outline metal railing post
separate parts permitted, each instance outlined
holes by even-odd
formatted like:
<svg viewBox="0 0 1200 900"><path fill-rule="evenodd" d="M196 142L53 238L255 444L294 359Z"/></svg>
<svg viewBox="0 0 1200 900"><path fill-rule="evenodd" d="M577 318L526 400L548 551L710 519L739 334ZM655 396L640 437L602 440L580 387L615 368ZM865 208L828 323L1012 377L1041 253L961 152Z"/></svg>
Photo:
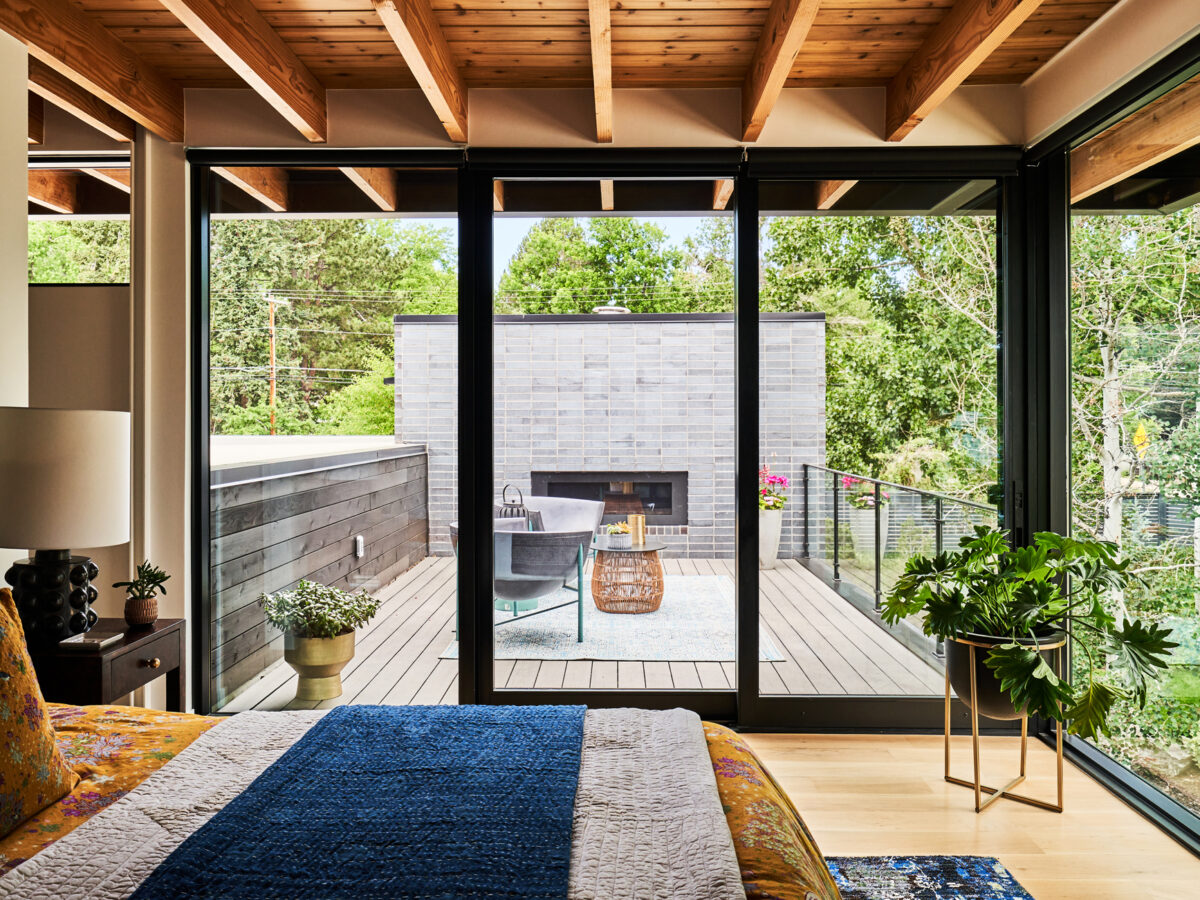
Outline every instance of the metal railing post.
<svg viewBox="0 0 1200 900"><path fill-rule="evenodd" d="M939 495L935 495L935 552L938 556L944 551L944 519L943 498ZM935 656L942 659L945 654L945 642L939 639L935 647Z"/></svg>
<svg viewBox="0 0 1200 900"><path fill-rule="evenodd" d="M810 540L809 519L810 515L809 496L809 464L805 463L802 466L802 485L803 507L803 533L802 556L805 559L810 558Z"/></svg>
<svg viewBox="0 0 1200 900"><path fill-rule="evenodd" d="M880 611L882 606L881 571L882 556L881 537L881 485L879 481L874 481L874 540L875 550L874 571L875 611Z"/></svg>
<svg viewBox="0 0 1200 900"><path fill-rule="evenodd" d="M840 581L840 559L839 536L839 480L836 473L833 477L833 575L834 581Z"/></svg>

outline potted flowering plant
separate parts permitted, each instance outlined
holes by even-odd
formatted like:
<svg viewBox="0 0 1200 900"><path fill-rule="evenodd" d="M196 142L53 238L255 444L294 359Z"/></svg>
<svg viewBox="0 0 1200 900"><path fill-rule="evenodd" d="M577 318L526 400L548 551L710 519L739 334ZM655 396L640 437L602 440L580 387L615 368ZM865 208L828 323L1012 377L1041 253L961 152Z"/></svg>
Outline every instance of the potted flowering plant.
<svg viewBox="0 0 1200 900"><path fill-rule="evenodd" d="M789 486L788 477L771 473L769 466L765 465L759 469L759 546L760 568L767 569L774 568L777 558L781 532L783 510L787 500L785 493Z"/></svg>
<svg viewBox="0 0 1200 900"><path fill-rule="evenodd" d="M295 589L262 595L259 599L266 621L285 633L284 658L298 674L297 700L323 700L338 697L342 692L341 671L353 657L355 646L355 629L369 622L379 610L380 602L365 590L354 593L302 579Z"/></svg>
<svg viewBox="0 0 1200 900"><path fill-rule="evenodd" d="M875 509L877 501L880 508L879 537L881 547L886 547L889 521L887 507L890 502L890 495L879 486L877 496L875 483L844 474L841 480L848 507L847 518L854 545L856 556L865 557L869 552L873 554L875 535Z"/></svg>
<svg viewBox="0 0 1200 900"><path fill-rule="evenodd" d="M631 528L628 522L620 522L610 524L606 526L607 536L607 547L610 549L630 549L632 546L632 535Z"/></svg>

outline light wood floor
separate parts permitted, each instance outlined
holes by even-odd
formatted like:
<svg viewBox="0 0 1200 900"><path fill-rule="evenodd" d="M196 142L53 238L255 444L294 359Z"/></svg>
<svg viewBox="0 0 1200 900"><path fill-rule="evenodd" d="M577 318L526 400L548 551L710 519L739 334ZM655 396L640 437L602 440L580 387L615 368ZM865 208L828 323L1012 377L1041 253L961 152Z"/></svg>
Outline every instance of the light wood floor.
<svg viewBox="0 0 1200 900"><path fill-rule="evenodd" d="M1200 861L1080 771L1067 764L1064 813L1057 814L1002 800L981 814L974 813L972 791L943 782L942 737L938 736L808 735L751 734L746 737L794 801L827 856L972 854L997 857L1037 900L1195 900L1200 897ZM1031 740L1029 794L1053 799L1055 754L1043 744ZM985 738L984 773L998 781L1017 768L1017 738ZM957 775L969 777L970 738L954 739Z"/></svg>
<svg viewBox="0 0 1200 900"><path fill-rule="evenodd" d="M767 694L941 695L943 676L794 561L781 561L777 569L761 573L761 620L786 659L760 663L761 690ZM455 568L452 557L428 557L381 591L384 604L375 620L358 634L355 657L343 672L344 696L321 706L349 703L455 703L457 695L457 660L438 658L454 638ZM734 686L735 670L733 661L696 660L688 662L524 659L496 661L496 684L509 688L553 688L727 690ZM224 710L300 708L315 705L294 701L295 675L281 662L236 697ZM733 575L732 560L668 559L663 562L668 575Z"/></svg>

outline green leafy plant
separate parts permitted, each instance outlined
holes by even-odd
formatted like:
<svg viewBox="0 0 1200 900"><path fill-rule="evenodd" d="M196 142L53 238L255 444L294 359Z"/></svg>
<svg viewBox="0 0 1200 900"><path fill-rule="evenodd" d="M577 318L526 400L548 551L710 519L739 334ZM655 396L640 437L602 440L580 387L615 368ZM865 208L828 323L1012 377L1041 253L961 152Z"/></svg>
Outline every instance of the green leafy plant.
<svg viewBox="0 0 1200 900"><path fill-rule="evenodd" d="M1008 532L976 525L974 536L963 537L960 551L911 557L883 607L883 619L892 624L915 614L924 613L923 632L944 640L976 635L996 640L985 660L1018 711L1063 721L1070 732L1088 738L1109 732L1108 715L1117 699L1131 699L1144 708L1149 680L1159 677L1176 642L1170 641L1171 630L1133 618L1120 621L1106 610L1104 600L1114 591L1122 591L1134 577L1113 543L1091 540L1078 540L1048 532L1036 533L1032 547L1009 548ZM1083 655L1086 678L1073 683L1055 673L1038 651L1039 646L1055 643L1070 635L1075 653ZM1119 673L1122 684L1105 679Z"/></svg>
<svg viewBox="0 0 1200 900"><path fill-rule="evenodd" d="M260 595L259 602L269 623L285 633L290 632L299 637L332 638L352 630L370 621L378 611L380 602L365 590L354 593L302 579L295 589Z"/></svg>
<svg viewBox="0 0 1200 900"><path fill-rule="evenodd" d="M611 535L622 534L631 534L631 528L628 522L618 522L616 523L612 523L606 526L607 533Z"/></svg>
<svg viewBox="0 0 1200 900"><path fill-rule="evenodd" d="M112 587L125 589L130 599L143 600L155 597L160 592L165 595L166 591L164 584L171 576L152 564L148 559L137 566L134 579L130 581L112 583Z"/></svg>

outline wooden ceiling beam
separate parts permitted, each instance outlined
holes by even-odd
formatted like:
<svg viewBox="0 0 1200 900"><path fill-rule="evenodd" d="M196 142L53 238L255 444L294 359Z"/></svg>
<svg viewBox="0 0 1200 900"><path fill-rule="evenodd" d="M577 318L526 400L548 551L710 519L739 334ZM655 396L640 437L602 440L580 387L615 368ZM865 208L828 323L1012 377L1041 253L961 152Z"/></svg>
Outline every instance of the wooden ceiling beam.
<svg viewBox="0 0 1200 900"><path fill-rule="evenodd" d="M612 211L615 209L614 192L614 181L605 179L600 181L600 193L601 201L600 205L602 211Z"/></svg>
<svg viewBox="0 0 1200 900"><path fill-rule="evenodd" d="M427 0L372 0L375 10L450 138L458 142L466 142L468 125L467 110L467 89L443 34Z"/></svg>
<svg viewBox="0 0 1200 900"><path fill-rule="evenodd" d="M309 141L325 142L327 135L326 89L267 22L250 0L160 0L184 25Z"/></svg>
<svg viewBox="0 0 1200 900"><path fill-rule="evenodd" d="M31 56L78 85L165 140L179 142L184 141L184 104L182 88L142 60L123 43L70 0L5 0L0 6L0 28L26 44Z"/></svg>
<svg viewBox="0 0 1200 900"><path fill-rule="evenodd" d="M52 103L112 139L121 142L132 142L136 135L137 125L133 119L109 105L70 78L32 57L29 60L29 88L31 92Z"/></svg>
<svg viewBox="0 0 1200 900"><path fill-rule="evenodd" d="M77 210L77 198L78 176L73 173L58 170L30 169L28 175L28 200L58 213L71 214Z"/></svg>
<svg viewBox="0 0 1200 900"><path fill-rule="evenodd" d="M30 93L28 97L28 144L41 144L45 141L44 100L40 96Z"/></svg>
<svg viewBox="0 0 1200 900"><path fill-rule="evenodd" d="M817 183L816 190L816 208L821 211L830 209L857 184L857 180L825 180Z"/></svg>
<svg viewBox="0 0 1200 900"><path fill-rule="evenodd" d="M612 41L610 4L608 0L588 0L589 32L597 143L611 143L613 139Z"/></svg>
<svg viewBox="0 0 1200 900"><path fill-rule="evenodd" d="M81 172L93 178L127 193L131 193L131 173L129 168L82 168Z"/></svg>
<svg viewBox="0 0 1200 900"><path fill-rule="evenodd" d="M493 212L503 212L505 207L505 200L504 183L498 179L493 181Z"/></svg>
<svg viewBox="0 0 1200 900"><path fill-rule="evenodd" d="M820 0L773 0L742 87L742 120L744 141L757 141L793 67L796 56L807 37L820 6Z"/></svg>
<svg viewBox="0 0 1200 900"><path fill-rule="evenodd" d="M271 167L214 167L213 171L223 178L275 212L286 212L288 208L289 194L289 182L286 169Z"/></svg>
<svg viewBox="0 0 1200 900"><path fill-rule="evenodd" d="M1111 127L1071 152L1071 202L1076 203L1151 166L1164 161L1185 149L1200 144L1200 80L1194 80L1184 84Z"/></svg>
<svg viewBox="0 0 1200 900"><path fill-rule="evenodd" d="M716 179L713 185L713 202L712 206L713 210L725 210L732 196L734 188L734 179Z"/></svg>
<svg viewBox="0 0 1200 900"><path fill-rule="evenodd" d="M375 167L341 167L342 173L376 204L382 211L393 212L398 209L398 187L394 170L389 168Z"/></svg>
<svg viewBox="0 0 1200 900"><path fill-rule="evenodd" d="M885 138L889 141L900 141L942 103L1042 4L1043 0L958 0L932 30L918 49L887 85Z"/></svg>

